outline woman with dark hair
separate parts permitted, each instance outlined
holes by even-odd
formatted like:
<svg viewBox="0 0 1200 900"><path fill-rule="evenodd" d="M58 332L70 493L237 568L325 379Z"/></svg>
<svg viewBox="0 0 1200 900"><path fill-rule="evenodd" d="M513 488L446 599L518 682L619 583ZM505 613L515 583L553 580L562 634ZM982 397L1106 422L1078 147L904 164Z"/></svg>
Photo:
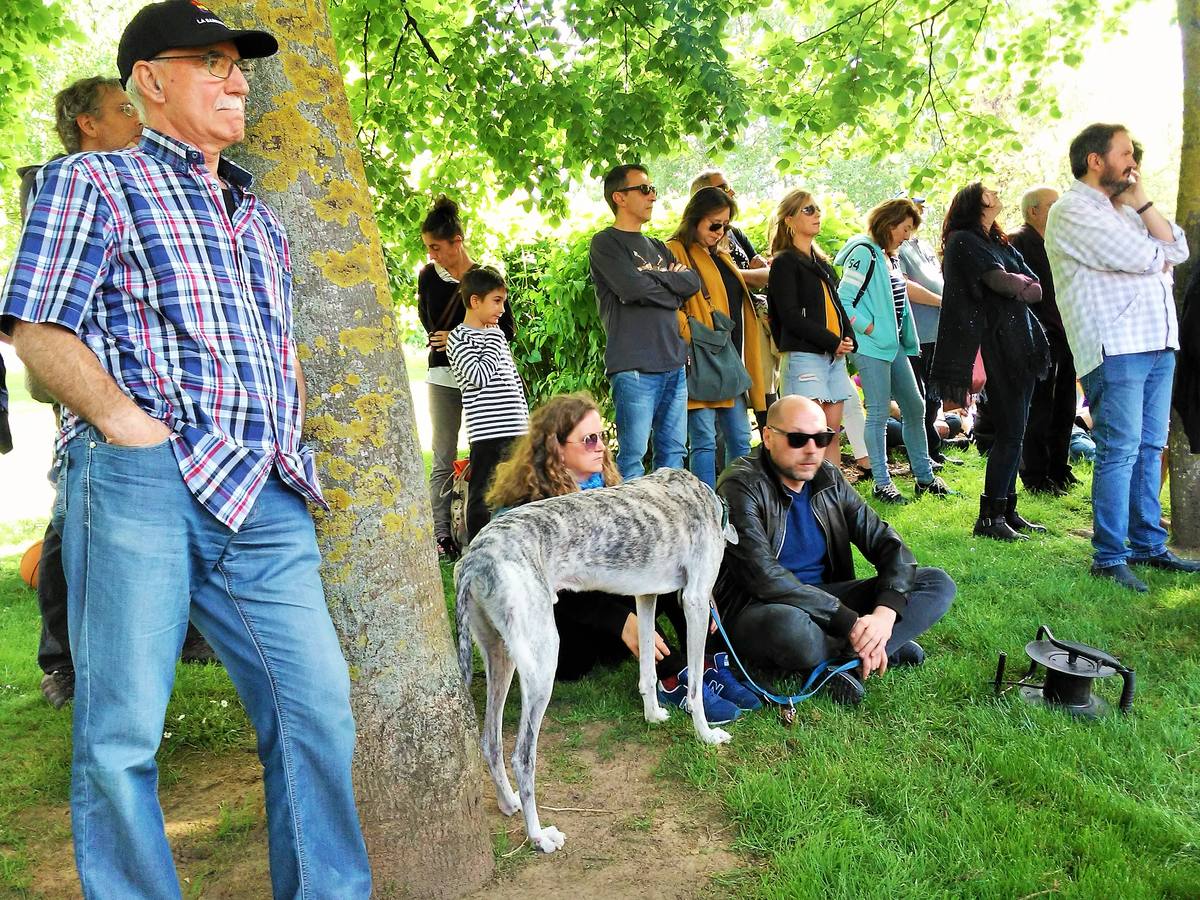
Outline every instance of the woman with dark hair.
<svg viewBox="0 0 1200 900"><path fill-rule="evenodd" d="M909 358L919 355L919 342L909 303L909 291L924 290L907 282L898 259L898 248L921 222L921 215L910 199L896 198L876 206L868 215L868 234L851 238L838 254L835 262L844 268L837 294L856 336L857 348L853 357L860 376L867 410L865 436L874 484L871 496L883 502L899 504L908 502L892 482L887 466L886 427L891 401L895 399L902 413L904 442L916 481L916 495L948 496L953 493L933 472L924 425L925 402L919 390Z"/></svg>
<svg viewBox="0 0 1200 900"><path fill-rule="evenodd" d="M601 488L619 483L621 478L603 438L604 425L594 400L586 393L554 396L531 413L528 433L517 440L507 459L498 466L486 502L499 516L513 507L577 491ZM560 591L553 611L559 636L558 679L578 680L599 664L615 665L639 652L635 598L602 593ZM657 674L663 685L659 699L677 707L685 700L687 677L682 653L674 652L660 634L654 635ZM725 667L705 671L703 693L706 714L712 722L730 721L738 716L740 708L717 694L730 695L724 687L714 690L713 681L720 683L732 677ZM680 606L671 600L661 597L657 609L670 620L679 637L685 635L686 623Z"/></svg>
<svg viewBox="0 0 1200 900"><path fill-rule="evenodd" d="M733 320L732 342L751 379L750 399L753 410L766 410L765 390L753 302L742 276L730 256L725 239L737 210L732 196L715 187L705 187L693 194L685 209L679 226L667 245L679 262L696 272L701 281L701 290L688 299L679 312L680 331L686 343L691 341L690 319L694 319L709 328L713 328L713 312L718 311ZM716 464L716 428L720 425L725 449L724 465L749 453L750 429L745 395L739 395L712 401L688 398L689 469L708 485L715 487L718 468Z"/></svg>
<svg viewBox="0 0 1200 900"><path fill-rule="evenodd" d="M463 274L475 266L464 244L464 233L457 204L443 195L438 197L422 223L421 236L430 260L418 276L418 315L427 332L429 347L427 381L432 425L432 462L429 485L439 557L450 560L457 558L460 550L452 536L450 509L451 496L449 485L458 451L458 439L462 418L462 397L446 355L448 333L463 322L466 311L458 292ZM514 336L514 326L511 310L506 308L499 325L509 341Z"/></svg>
<svg viewBox="0 0 1200 900"><path fill-rule="evenodd" d="M768 281L767 298L772 335L783 356L780 393L784 396L798 394L820 403L829 428L836 433L841 429L844 402L852 398L855 390L847 372L846 355L856 348L852 326L837 297L838 280L830 262L814 241L821 228L821 210L809 192L796 188L784 196L777 209L771 228L771 250L773 261ZM840 465L840 440L835 439L826 447L825 458L835 465Z"/></svg>
<svg viewBox="0 0 1200 900"><path fill-rule="evenodd" d="M973 534L1008 541L1024 539L1019 532L1047 530L1024 519L1017 511L1016 485L1024 433L1035 381L1046 374L1049 364L1049 348L1043 329L1028 307L1041 300L1041 285L995 220L1003 206L995 192L978 181L960 189L949 206L942 233L945 290L931 379L943 397L964 397L970 390L974 360L980 351L987 376L985 388L989 413L995 429L995 441L988 456L979 516Z"/></svg>

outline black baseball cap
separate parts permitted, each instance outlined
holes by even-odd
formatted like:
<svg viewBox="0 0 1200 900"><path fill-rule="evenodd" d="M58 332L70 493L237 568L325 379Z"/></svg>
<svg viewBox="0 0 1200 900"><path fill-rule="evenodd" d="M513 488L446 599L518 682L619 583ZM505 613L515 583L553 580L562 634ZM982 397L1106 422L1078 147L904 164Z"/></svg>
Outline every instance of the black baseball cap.
<svg viewBox="0 0 1200 900"><path fill-rule="evenodd" d="M271 56L278 51L278 42L270 33L258 30L235 30L228 28L220 18L197 0L167 0L142 7L125 29L119 43L117 61L121 85L125 88L136 61L152 59L168 49L198 47L226 41L235 43L242 58L259 58Z"/></svg>

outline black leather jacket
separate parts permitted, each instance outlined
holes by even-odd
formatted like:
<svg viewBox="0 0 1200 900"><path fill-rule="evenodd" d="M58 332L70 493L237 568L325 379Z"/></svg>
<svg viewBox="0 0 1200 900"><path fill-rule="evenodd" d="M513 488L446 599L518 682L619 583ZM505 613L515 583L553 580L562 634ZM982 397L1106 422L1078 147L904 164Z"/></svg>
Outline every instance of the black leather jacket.
<svg viewBox="0 0 1200 900"><path fill-rule="evenodd" d="M728 502L730 521L738 532L739 544L727 545L714 593L722 618L730 625L744 608L754 602L790 604L805 611L826 632L842 638L849 633L859 615L818 586L803 584L777 561L784 541L791 495L785 490L765 450L760 447L752 455L736 460L718 480L717 493ZM852 543L877 570L879 590L877 605L891 607L902 618L915 577L916 559L893 528L872 510L831 463L823 462L810 484L812 512L827 541L826 576L829 584L855 579L851 547Z"/></svg>

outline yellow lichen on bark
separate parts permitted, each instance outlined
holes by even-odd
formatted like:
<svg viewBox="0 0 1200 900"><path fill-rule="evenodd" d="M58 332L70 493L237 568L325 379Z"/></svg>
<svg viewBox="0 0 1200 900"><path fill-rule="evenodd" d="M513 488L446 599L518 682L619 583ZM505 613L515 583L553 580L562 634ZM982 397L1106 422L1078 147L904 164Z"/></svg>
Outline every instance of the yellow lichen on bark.
<svg viewBox="0 0 1200 900"><path fill-rule="evenodd" d="M302 171L308 173L314 184L322 184L331 179L330 172L315 162L321 156L330 157L334 155L333 145L320 132L318 128L304 117L293 104L264 113L259 119L254 130L247 140L247 146L253 152L275 163L274 167L259 181L266 190L281 192L291 187ZM317 154L307 152L313 147L317 148ZM285 96L279 102L290 99Z"/></svg>
<svg viewBox="0 0 1200 900"><path fill-rule="evenodd" d="M334 221L343 226L348 225L352 215L356 216L363 235L369 241L372 236L365 224L371 220L370 200L358 190L352 181L341 179L332 179L325 194L313 203L313 210L319 218L325 221Z"/></svg>
<svg viewBox="0 0 1200 900"><path fill-rule="evenodd" d="M316 251L311 254L310 259L326 278L339 287L346 288L355 286L375 276L374 263L377 254L373 254L370 247L364 243L358 243L345 252L336 250Z"/></svg>

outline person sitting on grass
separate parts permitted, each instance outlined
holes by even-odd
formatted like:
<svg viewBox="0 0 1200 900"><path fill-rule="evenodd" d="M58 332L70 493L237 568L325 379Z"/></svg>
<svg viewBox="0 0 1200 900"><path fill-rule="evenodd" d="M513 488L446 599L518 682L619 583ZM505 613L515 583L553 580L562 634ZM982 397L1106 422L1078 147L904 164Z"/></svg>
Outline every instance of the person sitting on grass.
<svg viewBox="0 0 1200 900"><path fill-rule="evenodd" d="M504 333L499 325L506 307L507 289L503 276L491 267L476 267L465 272L461 281L461 295L465 310L464 321L449 333L446 346L448 360L461 390L470 446L470 487L466 513L468 542L489 522L490 515L485 498L494 469L506 454L514 439L527 432L528 409L523 386Z"/></svg>
<svg viewBox="0 0 1200 900"><path fill-rule="evenodd" d="M614 485L622 481L603 436L603 422L594 400L585 393L555 396L531 413L528 433L516 442L509 457L498 468L486 501L500 516L509 508L555 496ZM594 591L560 591L553 611L560 640L556 680L578 680L599 665L615 665L639 652L635 598ZM702 694L706 716L711 724L722 724L759 705L755 696L736 682L721 656L706 667ZM655 658L662 703L682 708L686 699L687 677L683 654L674 652L667 639L655 632ZM686 620L673 594L659 598L658 611L670 621L677 635L685 635Z"/></svg>
<svg viewBox="0 0 1200 900"><path fill-rule="evenodd" d="M805 674L822 661L858 657L860 667L833 676L823 690L835 702L852 705L862 702L865 679L874 673L883 674L889 666L921 665L926 653L914 640L942 618L954 599L957 586L942 569L918 566L913 554L890 525L881 519L846 481L838 467L824 459L824 449L834 437L819 403L791 394L771 406L762 444L754 453L733 463L719 478L717 492L728 503L730 522L738 533L739 543L728 545L714 592L732 646L743 662L757 669ZM877 571L867 579L856 578L851 551L853 544Z"/></svg>

